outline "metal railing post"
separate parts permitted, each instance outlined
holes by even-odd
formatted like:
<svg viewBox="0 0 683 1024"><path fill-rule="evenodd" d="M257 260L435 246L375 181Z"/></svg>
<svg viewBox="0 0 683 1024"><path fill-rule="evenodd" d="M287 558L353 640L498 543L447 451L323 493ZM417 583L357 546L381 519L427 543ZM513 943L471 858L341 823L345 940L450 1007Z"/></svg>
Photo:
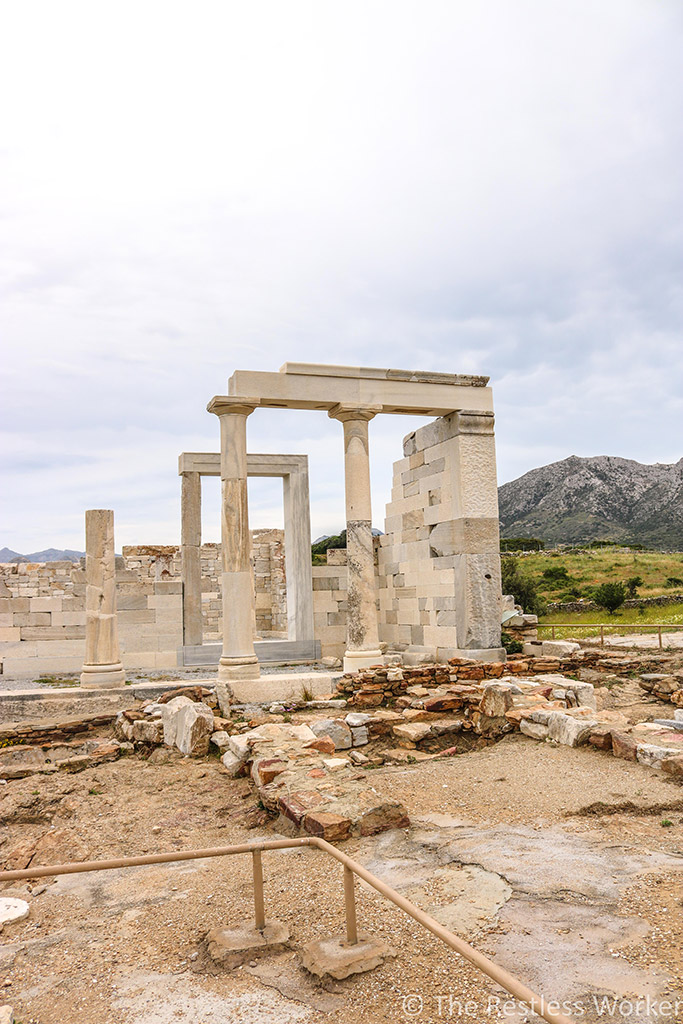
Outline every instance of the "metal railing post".
<svg viewBox="0 0 683 1024"><path fill-rule="evenodd" d="M262 859L260 850L253 850L252 855L254 898L255 920L256 929L262 932L265 927L265 915L263 885Z"/></svg>
<svg viewBox="0 0 683 1024"><path fill-rule="evenodd" d="M344 865L344 887L347 941L351 946L358 942L355 900L355 884L354 873L348 866Z"/></svg>
<svg viewBox="0 0 683 1024"><path fill-rule="evenodd" d="M600 631L601 645L604 646L604 627L601 623L600 627Z"/></svg>
<svg viewBox="0 0 683 1024"><path fill-rule="evenodd" d="M663 646L662 635L662 626L658 624L658 637L659 647L661 650Z"/></svg>

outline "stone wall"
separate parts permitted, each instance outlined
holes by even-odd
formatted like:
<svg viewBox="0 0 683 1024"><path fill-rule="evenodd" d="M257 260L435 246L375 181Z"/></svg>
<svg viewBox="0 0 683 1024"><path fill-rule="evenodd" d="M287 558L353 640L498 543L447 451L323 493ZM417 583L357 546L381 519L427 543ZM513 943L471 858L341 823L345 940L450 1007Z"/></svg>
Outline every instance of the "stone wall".
<svg viewBox="0 0 683 1024"><path fill-rule="evenodd" d="M439 418L404 439L404 458L394 464L392 498L386 509L385 535L380 538L378 590L380 637L393 650L428 654L444 661L461 653L481 657L500 655L501 586L493 418L462 413Z"/></svg>
<svg viewBox="0 0 683 1024"><path fill-rule="evenodd" d="M321 566L313 566L314 633L321 646L321 657L332 657L343 659L346 646L346 619L348 588L347 580L346 549L331 549L327 552L328 564Z"/></svg>
<svg viewBox="0 0 683 1024"><path fill-rule="evenodd" d="M80 563L62 562L38 563L9 563L0 565L0 663L3 675L15 678L37 678L41 676L80 672L85 652L85 578L83 558ZM124 547L122 556L116 559L117 602L122 660L126 669L166 669L178 666L177 651L182 645L182 591L179 547L173 546L139 546ZM254 573L256 592L256 627L261 636L286 635L287 623L283 530L259 530L252 533ZM205 642L221 640L220 546L214 544L202 545L202 600Z"/></svg>

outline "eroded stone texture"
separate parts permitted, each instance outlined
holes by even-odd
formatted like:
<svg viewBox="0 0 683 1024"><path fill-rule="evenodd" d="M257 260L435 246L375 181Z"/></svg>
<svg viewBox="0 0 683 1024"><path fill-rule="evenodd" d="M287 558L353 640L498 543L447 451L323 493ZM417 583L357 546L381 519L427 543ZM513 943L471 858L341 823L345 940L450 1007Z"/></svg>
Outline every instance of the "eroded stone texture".
<svg viewBox="0 0 683 1024"><path fill-rule="evenodd" d="M379 640L373 544L368 441L368 423L382 407L357 408L338 405L329 411L329 416L340 420L344 427L346 514L348 583L347 610L347 649L344 661L344 671L364 668L381 660Z"/></svg>
<svg viewBox="0 0 683 1024"><path fill-rule="evenodd" d="M259 402L254 400L220 397L209 403L208 410L219 417L221 436L221 474L222 496L221 511L223 634L223 649L218 671L218 680L259 678L260 670L253 643L255 615L253 583L250 562L250 540L248 518L247 483L246 420Z"/></svg>
<svg viewBox="0 0 683 1024"><path fill-rule="evenodd" d="M455 412L417 430L404 440L404 458L394 464L394 484L385 522L386 535L380 539L379 574L380 639L395 648L445 659L461 654L493 661L505 656L500 646L501 588L495 450L492 413Z"/></svg>
<svg viewBox="0 0 683 1024"><path fill-rule="evenodd" d="M109 688L125 685L125 675L120 656L117 624L114 537L114 514L112 510L87 510L85 515L86 531L86 652L81 677L81 686L88 688Z"/></svg>
<svg viewBox="0 0 683 1024"><path fill-rule="evenodd" d="M183 644L188 645L198 645L202 643L203 633L201 591L201 478L198 471L182 475L181 506L181 548L183 588Z"/></svg>

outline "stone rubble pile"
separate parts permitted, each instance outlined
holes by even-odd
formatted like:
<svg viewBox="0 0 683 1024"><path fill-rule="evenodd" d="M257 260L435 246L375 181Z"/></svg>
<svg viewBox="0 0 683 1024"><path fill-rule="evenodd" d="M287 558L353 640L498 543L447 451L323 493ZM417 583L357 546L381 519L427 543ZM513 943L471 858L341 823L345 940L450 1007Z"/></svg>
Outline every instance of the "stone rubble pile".
<svg viewBox="0 0 683 1024"><path fill-rule="evenodd" d="M319 720L308 725L269 723L230 737L229 747L221 760L231 775L250 773L264 807L270 812L279 814L298 830L330 840L339 840L355 835L367 836L389 829L406 827L410 824L406 810L398 801L385 798L370 785L367 774L357 765L366 758L353 758L353 743L368 743L366 722L355 724L360 716L349 716L344 720ZM349 755L335 756L338 749L352 751Z"/></svg>
<svg viewBox="0 0 683 1024"><path fill-rule="evenodd" d="M36 775L47 775L58 771L75 772L115 759L133 750L131 744L119 743L115 739L92 739L84 741L73 741L11 745L0 749L0 780L10 781Z"/></svg>
<svg viewBox="0 0 683 1024"><path fill-rule="evenodd" d="M661 700L668 700L678 707L683 708L683 670L679 670L669 674L657 673L648 673L641 676L639 680L639 687Z"/></svg>
<svg viewBox="0 0 683 1024"><path fill-rule="evenodd" d="M102 762L113 760L133 749L131 745L107 738L96 737L75 739L79 735L91 733L114 721L115 713L107 713L28 722L8 722L0 725L0 780L7 781L62 771L75 772Z"/></svg>

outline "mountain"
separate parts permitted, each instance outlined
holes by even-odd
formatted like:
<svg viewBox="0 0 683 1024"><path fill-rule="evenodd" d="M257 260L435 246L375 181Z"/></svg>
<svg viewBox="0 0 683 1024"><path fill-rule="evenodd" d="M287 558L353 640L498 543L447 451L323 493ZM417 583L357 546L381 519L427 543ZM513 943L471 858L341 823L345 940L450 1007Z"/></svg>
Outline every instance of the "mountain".
<svg viewBox="0 0 683 1024"><path fill-rule="evenodd" d="M86 553L69 549L62 550L51 548L44 550L23 555L5 547L0 550L0 563L6 563L18 561L36 563L40 562L63 561L68 561L77 562Z"/></svg>
<svg viewBox="0 0 683 1024"><path fill-rule="evenodd" d="M13 561L18 558L22 557L19 553L12 550L4 546L0 551L0 563L8 563Z"/></svg>
<svg viewBox="0 0 683 1024"><path fill-rule="evenodd" d="M572 543L603 539L639 543L653 548L683 550L683 458L673 465L661 464L647 465L631 460L608 456L586 458L572 457L532 471L498 488L502 537L533 536L551 543Z"/></svg>

